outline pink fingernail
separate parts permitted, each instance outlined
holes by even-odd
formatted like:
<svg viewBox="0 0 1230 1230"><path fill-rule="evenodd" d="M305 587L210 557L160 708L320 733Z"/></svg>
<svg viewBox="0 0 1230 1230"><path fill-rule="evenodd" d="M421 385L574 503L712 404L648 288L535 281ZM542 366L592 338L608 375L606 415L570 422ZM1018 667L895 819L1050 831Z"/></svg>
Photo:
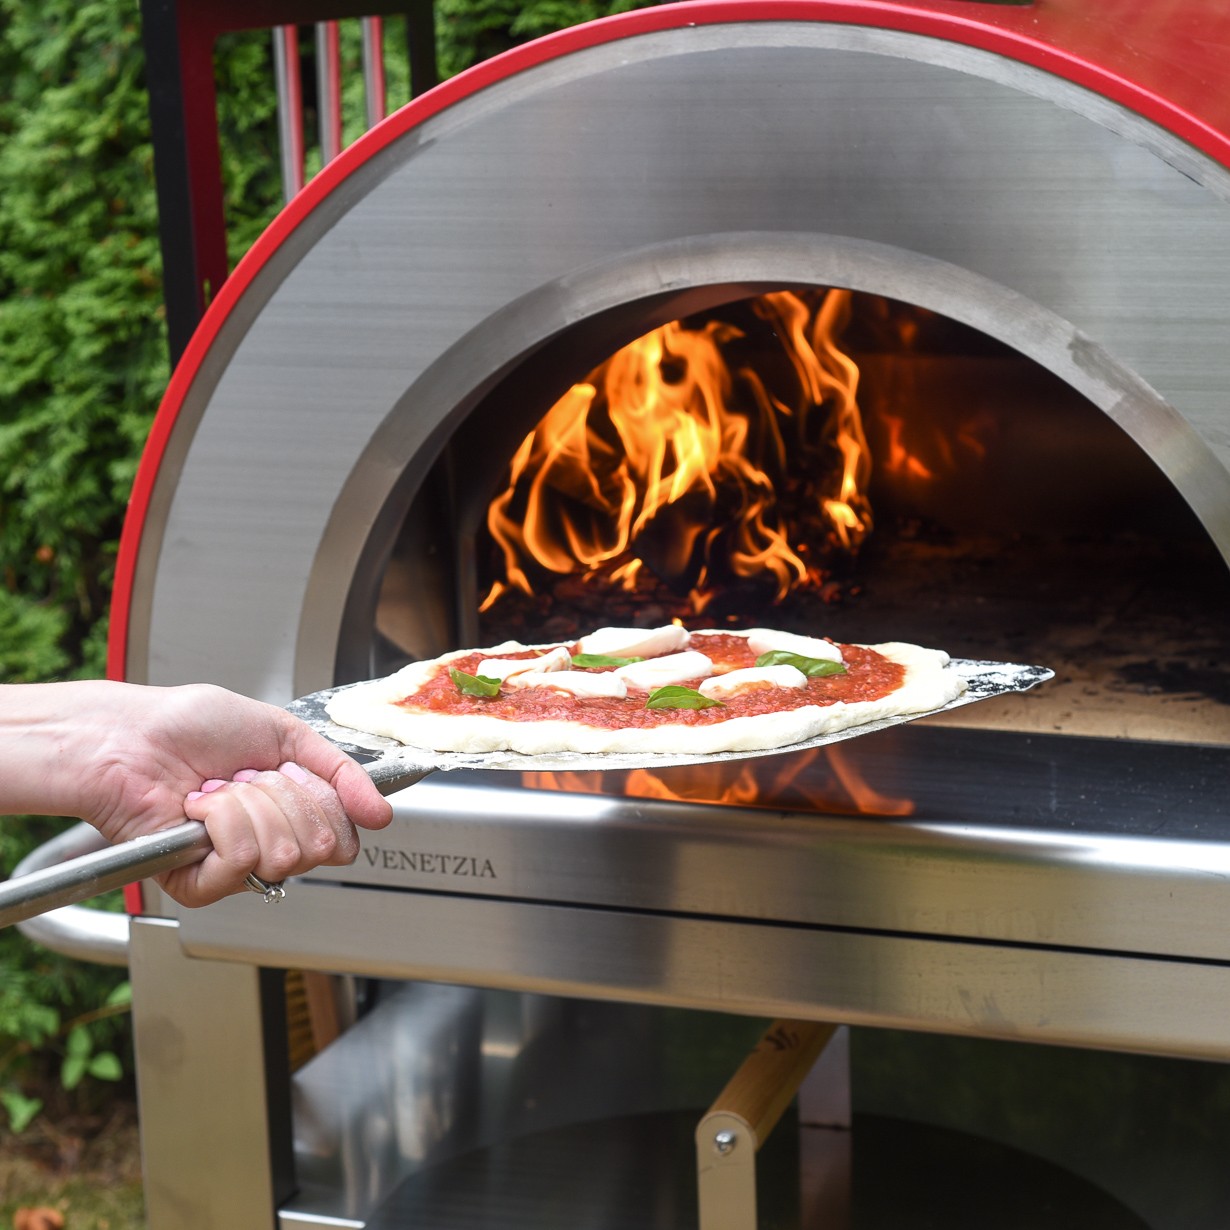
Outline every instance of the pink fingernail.
<svg viewBox="0 0 1230 1230"><path fill-rule="evenodd" d="M199 790L195 790L187 793L185 797L185 801L192 801L204 797L204 791Z"/></svg>
<svg viewBox="0 0 1230 1230"><path fill-rule="evenodd" d="M294 762L288 761L279 766L279 772L300 784L305 784L310 780L308 774L298 765Z"/></svg>
<svg viewBox="0 0 1230 1230"><path fill-rule="evenodd" d="M218 789L227 784L226 779L209 779L203 783L199 790L203 793L209 793Z"/></svg>
<svg viewBox="0 0 1230 1230"><path fill-rule="evenodd" d="M244 769L235 773L232 780L236 782L251 782L258 775L258 771L254 769Z"/></svg>

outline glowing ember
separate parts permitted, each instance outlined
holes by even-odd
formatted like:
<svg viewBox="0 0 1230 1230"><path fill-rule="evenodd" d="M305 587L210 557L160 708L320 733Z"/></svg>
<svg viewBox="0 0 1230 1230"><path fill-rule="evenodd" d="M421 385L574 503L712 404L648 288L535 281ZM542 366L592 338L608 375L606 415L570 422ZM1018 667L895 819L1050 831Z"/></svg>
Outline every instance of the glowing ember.
<svg viewBox="0 0 1230 1230"><path fill-rule="evenodd" d="M849 315L850 293L832 290L808 300L786 291L755 299L751 307L781 347L784 379L772 383L747 364L731 366L728 356L746 334L731 323L711 322L697 328L674 321L622 348L560 399L516 450L504 489L490 504L487 527L502 556L503 576L494 580L481 607L485 612L509 589L531 594L553 575L601 576L634 592L649 573L702 611L718 585L735 578L759 578L778 601L795 588L821 585L826 552L855 550L872 526L865 491L871 464L857 403L858 369L834 342Z"/></svg>

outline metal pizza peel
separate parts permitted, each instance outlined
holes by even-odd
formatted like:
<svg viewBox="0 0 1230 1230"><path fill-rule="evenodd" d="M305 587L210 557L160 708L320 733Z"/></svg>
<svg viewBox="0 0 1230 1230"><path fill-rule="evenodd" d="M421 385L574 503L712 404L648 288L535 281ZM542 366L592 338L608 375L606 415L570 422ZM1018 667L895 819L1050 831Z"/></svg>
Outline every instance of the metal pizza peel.
<svg viewBox="0 0 1230 1230"><path fill-rule="evenodd" d="M773 749L702 754L608 754L565 752L529 755L510 751L471 753L431 751L407 746L389 738L361 733L335 724L325 710L331 698L355 684L326 689L293 701L286 709L360 763L385 796L414 784L432 773L460 770L501 770L544 772L611 771L706 764L797 753L858 737L1008 693L1026 691L1053 677L1053 671L1041 666L954 659L946 667L966 681L966 690L951 702L934 710L879 719ZM203 859L213 847L204 824L197 821L187 822L0 883L0 927L24 921L52 909L81 902L99 894ZM282 894L281 886L250 877L249 886L274 901Z"/></svg>
<svg viewBox="0 0 1230 1230"><path fill-rule="evenodd" d="M430 751L407 746L384 736L364 734L332 722L325 709L335 695L362 684L344 685L314 693L291 703L287 709L362 764L375 784L386 794L401 789L436 771L471 770L505 770L543 772L612 771L715 763L799 752L867 734L1011 692L1023 692L1053 677L1053 672L1045 667L956 659L945 668L965 680L967 689L950 703L929 711L880 719L772 749L698 754L676 753L587 753L568 751L532 755L511 751L492 751L479 753Z"/></svg>

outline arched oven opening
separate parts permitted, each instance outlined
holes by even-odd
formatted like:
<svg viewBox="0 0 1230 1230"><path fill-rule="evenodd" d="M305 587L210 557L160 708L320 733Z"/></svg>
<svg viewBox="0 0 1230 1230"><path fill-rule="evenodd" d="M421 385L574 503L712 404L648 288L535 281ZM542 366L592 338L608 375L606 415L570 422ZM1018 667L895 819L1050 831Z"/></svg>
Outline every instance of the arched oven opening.
<svg viewBox="0 0 1230 1230"><path fill-rule="evenodd" d="M1182 495L1127 433L1067 382L1005 342L939 313L878 295L827 287L722 288L609 310L566 330L505 371L453 434L413 499L379 579L372 623L347 628L343 638L376 674L455 645L564 640L606 624L750 627L767 624L848 641L914 640L965 657L1046 663L1058 678L1036 694L965 708L940 720L995 729L1186 742L1225 742L1227 697L1217 669L1230 647L1222 617L1230 591L1226 563Z"/></svg>

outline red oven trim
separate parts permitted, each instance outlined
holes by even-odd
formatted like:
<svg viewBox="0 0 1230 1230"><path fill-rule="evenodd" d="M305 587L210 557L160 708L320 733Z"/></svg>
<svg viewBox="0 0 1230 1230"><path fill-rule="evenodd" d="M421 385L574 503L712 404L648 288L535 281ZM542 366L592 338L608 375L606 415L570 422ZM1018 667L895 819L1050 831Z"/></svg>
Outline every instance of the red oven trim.
<svg viewBox="0 0 1230 1230"><path fill-rule="evenodd" d="M110 678L125 678L132 593L138 550L156 479L178 412L205 357L234 306L278 247L316 206L353 171L402 134L469 95L551 59L619 39L683 26L761 21L810 21L868 25L948 40L1000 54L1074 82L1134 110L1230 167L1230 92L1222 84L1220 52L1230 41L1230 7L1217 0L1178 0L1172 5L1142 5L1136 0L1047 0L1046 5L999 6L956 0L903 4L879 0L693 0L627 13L549 35L484 62L433 89L389 116L327 166L284 208L220 288L172 376L148 438L135 481L120 544L112 603L107 670Z"/></svg>

